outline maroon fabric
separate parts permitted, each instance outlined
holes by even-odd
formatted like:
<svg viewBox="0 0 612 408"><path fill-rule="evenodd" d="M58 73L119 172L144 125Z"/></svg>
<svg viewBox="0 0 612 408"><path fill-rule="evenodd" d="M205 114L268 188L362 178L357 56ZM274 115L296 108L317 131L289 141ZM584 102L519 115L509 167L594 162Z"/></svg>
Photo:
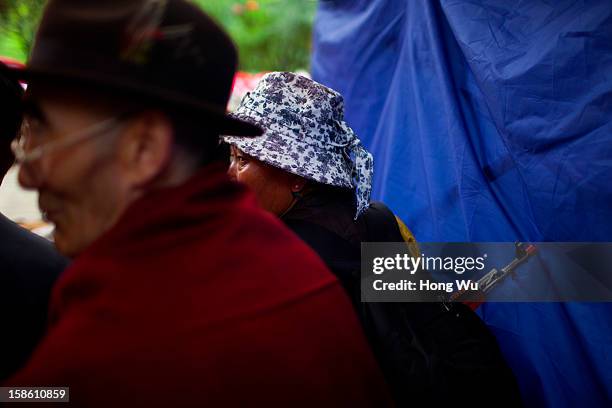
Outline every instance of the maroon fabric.
<svg viewBox="0 0 612 408"><path fill-rule="evenodd" d="M384 406L390 404L384 382L342 288L316 255L273 217L256 208L252 195L227 179L220 166L205 169L184 186L154 192L132 205L117 225L82 254L62 276L52 295L50 331L25 368L9 381L10 386L70 386L71 400L79 406L178 406L275 405Z"/></svg>

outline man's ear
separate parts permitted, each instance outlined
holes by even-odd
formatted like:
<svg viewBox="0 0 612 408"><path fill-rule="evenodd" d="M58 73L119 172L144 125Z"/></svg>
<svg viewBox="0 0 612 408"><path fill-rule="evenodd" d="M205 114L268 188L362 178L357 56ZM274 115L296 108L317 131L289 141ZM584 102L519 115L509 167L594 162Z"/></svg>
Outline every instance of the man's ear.
<svg viewBox="0 0 612 408"><path fill-rule="evenodd" d="M171 121L164 113L157 111L145 111L130 121L125 128L118 144L118 152L120 164L125 178L135 187L140 187L152 183L170 164L174 140L174 131Z"/></svg>

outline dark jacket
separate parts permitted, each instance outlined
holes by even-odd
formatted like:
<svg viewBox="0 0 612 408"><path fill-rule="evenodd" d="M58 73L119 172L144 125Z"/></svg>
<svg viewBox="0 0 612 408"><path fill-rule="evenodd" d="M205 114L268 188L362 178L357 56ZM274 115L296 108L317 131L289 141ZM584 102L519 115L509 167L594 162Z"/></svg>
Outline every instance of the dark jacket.
<svg viewBox="0 0 612 408"><path fill-rule="evenodd" d="M19 226L0 214L0 323L2 327L2 334L0 338L0 380L4 379L24 365L36 345L44 334L47 320L48 303L52 286L67 264L67 260L57 253L51 243Z"/></svg>
<svg viewBox="0 0 612 408"><path fill-rule="evenodd" d="M401 234L395 217L381 202L371 206L358 220L354 222L355 206L352 192L330 188L323 188L302 198L282 217L286 224L317 252L339 279L350 296L370 344L391 389L398 406L419 406L449 404L460 406L484 406L495 403L495 398L503 398L505 406L521 406L520 397L514 377L503 358L494 337L474 312L464 304L422 303L361 303L360 286L360 242L401 242L405 240Z"/></svg>

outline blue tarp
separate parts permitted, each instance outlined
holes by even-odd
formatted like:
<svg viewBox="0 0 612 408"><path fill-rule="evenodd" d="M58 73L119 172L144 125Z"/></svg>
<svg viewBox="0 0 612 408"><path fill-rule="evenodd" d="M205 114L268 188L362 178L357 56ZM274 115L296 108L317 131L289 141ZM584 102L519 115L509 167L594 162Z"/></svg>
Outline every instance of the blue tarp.
<svg viewBox="0 0 612 408"><path fill-rule="evenodd" d="M345 94L347 120L375 156L374 198L383 200L406 221L419 241L612 241L612 1L594 1L418 0L320 0L315 26L313 78ZM608 406L612 400L612 304L538 304L486 304L478 311L496 335L519 382L527 406Z"/></svg>

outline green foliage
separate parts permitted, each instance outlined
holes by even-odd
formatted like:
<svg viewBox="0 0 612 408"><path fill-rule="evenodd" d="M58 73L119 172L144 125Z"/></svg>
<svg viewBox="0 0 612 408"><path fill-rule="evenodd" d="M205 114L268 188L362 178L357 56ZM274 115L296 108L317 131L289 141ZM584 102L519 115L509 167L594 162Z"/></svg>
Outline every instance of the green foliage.
<svg viewBox="0 0 612 408"><path fill-rule="evenodd" d="M44 6L45 0L2 0L0 3L0 55L11 57L21 61L25 61L33 42L34 33Z"/></svg>
<svg viewBox="0 0 612 408"><path fill-rule="evenodd" d="M316 6L316 0L196 0L199 5L225 27L238 46L240 55L240 69L247 71L260 71L309 69L312 29Z"/></svg>
<svg viewBox="0 0 612 408"><path fill-rule="evenodd" d="M316 7L316 0L192 0L218 21L229 33L237 45L240 53L240 69L247 71L295 70L309 68L311 45L311 29ZM45 0L0 0L0 55L12 57L22 61L26 59L33 42L33 37Z"/></svg>

